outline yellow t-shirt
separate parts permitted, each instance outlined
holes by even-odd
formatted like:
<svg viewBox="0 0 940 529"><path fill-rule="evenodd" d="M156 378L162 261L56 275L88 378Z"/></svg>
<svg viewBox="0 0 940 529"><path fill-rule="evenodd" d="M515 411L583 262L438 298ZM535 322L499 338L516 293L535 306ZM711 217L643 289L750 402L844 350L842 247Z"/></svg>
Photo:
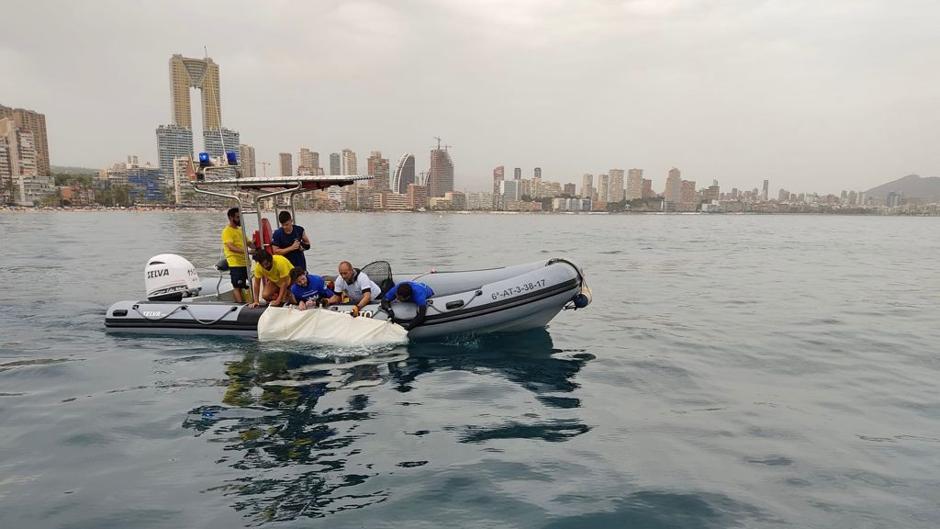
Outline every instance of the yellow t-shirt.
<svg viewBox="0 0 940 529"><path fill-rule="evenodd" d="M234 252L228 248L227 243L244 249L245 243L241 229L233 227L229 225L222 230L221 237L223 247L223 251L229 267L247 267L245 255L243 250L239 252Z"/></svg>
<svg viewBox="0 0 940 529"><path fill-rule="evenodd" d="M263 277L277 284L282 282L286 277L289 281L290 272L294 266L288 259L280 255L272 255L273 261L270 271L265 269L259 263L255 263L253 269L254 277L259 278Z"/></svg>

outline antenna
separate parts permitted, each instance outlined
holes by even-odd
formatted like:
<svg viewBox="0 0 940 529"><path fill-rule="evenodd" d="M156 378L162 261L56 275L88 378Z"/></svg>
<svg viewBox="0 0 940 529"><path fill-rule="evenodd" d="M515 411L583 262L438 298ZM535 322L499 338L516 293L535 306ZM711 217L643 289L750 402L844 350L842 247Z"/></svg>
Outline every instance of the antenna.
<svg viewBox="0 0 940 529"><path fill-rule="evenodd" d="M442 141L440 137L435 136L434 138L437 140L437 149L440 150L441 145L441 141Z"/></svg>

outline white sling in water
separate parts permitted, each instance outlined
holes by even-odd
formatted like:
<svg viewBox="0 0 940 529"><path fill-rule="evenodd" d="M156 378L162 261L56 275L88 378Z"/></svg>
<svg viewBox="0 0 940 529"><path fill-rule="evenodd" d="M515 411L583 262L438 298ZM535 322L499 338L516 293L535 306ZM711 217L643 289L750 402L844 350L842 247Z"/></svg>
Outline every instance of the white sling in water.
<svg viewBox="0 0 940 529"><path fill-rule="evenodd" d="M407 331L401 326L392 322L364 317L354 318L348 314L322 309L299 310L291 307L268 307L260 317L257 326L259 341L295 341L328 345L349 346L392 344L408 343Z"/></svg>

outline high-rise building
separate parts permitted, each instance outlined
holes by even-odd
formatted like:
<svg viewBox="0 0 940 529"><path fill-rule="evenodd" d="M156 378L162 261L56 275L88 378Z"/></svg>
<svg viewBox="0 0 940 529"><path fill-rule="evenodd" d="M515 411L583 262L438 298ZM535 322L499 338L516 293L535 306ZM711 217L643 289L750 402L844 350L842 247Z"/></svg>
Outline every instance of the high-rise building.
<svg viewBox="0 0 940 529"><path fill-rule="evenodd" d="M397 165L392 183L392 190L397 193L402 194L406 194L408 190L408 186L415 183L415 158L413 154L409 153L404 153L400 158Z"/></svg>
<svg viewBox="0 0 940 529"><path fill-rule="evenodd" d="M679 204L681 201L682 183L680 170L676 168L671 168L668 173L665 186L664 197L666 203L674 206Z"/></svg>
<svg viewBox="0 0 940 529"><path fill-rule="evenodd" d="M409 184L407 189L408 201L411 206L414 210L427 208L428 202L427 189L424 185Z"/></svg>
<svg viewBox="0 0 940 529"><path fill-rule="evenodd" d="M504 209L506 209L509 203L519 201L521 197L520 180L502 180L500 183L500 194L502 198L502 204Z"/></svg>
<svg viewBox="0 0 940 529"><path fill-rule="evenodd" d="M299 155L299 163L297 171L298 174L304 174L315 175L319 174L319 153L311 151L307 148L301 148Z"/></svg>
<svg viewBox="0 0 940 529"><path fill-rule="evenodd" d="M654 198L656 195L652 188L652 179L642 179L642 183L641 198L645 199L648 198Z"/></svg>
<svg viewBox="0 0 940 529"><path fill-rule="evenodd" d="M431 150L430 165L427 181L428 193L428 198L437 197L443 197L446 192L454 190L454 166L446 145L442 149L439 143L437 148Z"/></svg>
<svg viewBox="0 0 940 529"><path fill-rule="evenodd" d="M763 179L763 185L762 189L761 198L764 201L768 201L769 195L769 180L765 179L764 181Z"/></svg>
<svg viewBox="0 0 940 529"><path fill-rule="evenodd" d="M568 184L564 184L563 193L563 194L573 198L576 194L576 184L572 183L566 183Z"/></svg>
<svg viewBox="0 0 940 529"><path fill-rule="evenodd" d="M28 192L28 188L32 188L32 183L37 180L37 154L35 148L33 132L17 126L12 118L0 118L0 185L5 202L15 203L19 205L33 205L34 194Z"/></svg>
<svg viewBox="0 0 940 529"><path fill-rule="evenodd" d="M501 165L493 169L493 189L492 191L493 201L492 210L498 210L502 209L501 192L501 184L505 178L505 168Z"/></svg>
<svg viewBox="0 0 940 529"><path fill-rule="evenodd" d="M181 157L191 158L193 154L193 139L191 129L178 125L173 124L169 125L160 125L156 130L158 146L158 165L166 186L174 180L174 160Z"/></svg>
<svg viewBox="0 0 940 529"><path fill-rule="evenodd" d="M0 119L7 118L12 119L15 127L25 131L31 132L33 136L33 142L36 153L36 167L37 175L43 176L47 176L51 174L45 115L31 110L19 108L11 108L0 105Z"/></svg>
<svg viewBox="0 0 940 529"><path fill-rule="evenodd" d="M203 131L204 151L215 157L225 160L225 153L231 151L236 151L240 141L240 134L236 131L228 129L224 128Z"/></svg>
<svg viewBox="0 0 940 529"><path fill-rule="evenodd" d="M221 127L220 79L219 66L207 57L203 59L187 58L175 53L169 60L173 124L192 130L192 123L190 93L191 88L199 89L202 97L202 108L203 130L217 130Z"/></svg>
<svg viewBox="0 0 940 529"><path fill-rule="evenodd" d="M356 153L347 148L342 150L341 160L342 164L341 170L341 174L346 175L358 175L357 158Z"/></svg>
<svg viewBox="0 0 940 529"><path fill-rule="evenodd" d="M541 179L542 177L542 169L539 167L535 167L533 171L533 178L536 179Z"/></svg>
<svg viewBox="0 0 940 529"><path fill-rule="evenodd" d="M521 180L522 174L522 169L518 167L517 167L515 168L514 169L514 180Z"/></svg>
<svg viewBox="0 0 940 529"><path fill-rule="evenodd" d="M194 88L201 92L202 128L204 151L215 157L225 159L225 151L235 151L240 141L239 132L222 127L219 66L207 57L202 59L188 58L175 53L169 61L172 124L158 127L158 162L165 185L169 185L174 179L174 160L179 157L191 157L194 150L193 143L192 106L189 91Z"/></svg>
<svg viewBox="0 0 940 529"><path fill-rule="evenodd" d="M593 174L584 174L582 178L581 195L582 198L592 199L594 190L593 185Z"/></svg>
<svg viewBox="0 0 940 529"><path fill-rule="evenodd" d="M372 177L371 186L378 192L390 190L389 175L389 160L382 157L381 151L372 151L367 161L367 174Z"/></svg>
<svg viewBox="0 0 940 529"><path fill-rule="evenodd" d="M598 178L598 201L601 203L605 203L609 201L609 174L601 174Z"/></svg>
<svg viewBox="0 0 940 529"><path fill-rule="evenodd" d="M610 178L609 182L608 199L609 202L619 202L624 200L624 169L611 169L609 172Z"/></svg>
<svg viewBox="0 0 940 529"><path fill-rule="evenodd" d="M696 185L695 181L682 180L680 187L680 198L679 202L681 211L694 211L697 205L696 200Z"/></svg>
<svg viewBox="0 0 940 529"><path fill-rule="evenodd" d="M338 153L330 153L330 175L341 175L341 155Z"/></svg>
<svg viewBox="0 0 940 529"><path fill-rule="evenodd" d="M643 193L643 169L633 168L628 171L626 191L626 201L634 200L644 198Z"/></svg>
<svg viewBox="0 0 940 529"><path fill-rule="evenodd" d="M256 163L255 150L253 146L245 144L240 144L238 147L239 155L238 159L241 170L241 176L250 178L256 176Z"/></svg>
<svg viewBox="0 0 940 529"><path fill-rule="evenodd" d="M292 153L285 153L281 152L283 153L279 153L279 172L280 176L293 176L293 172Z"/></svg>

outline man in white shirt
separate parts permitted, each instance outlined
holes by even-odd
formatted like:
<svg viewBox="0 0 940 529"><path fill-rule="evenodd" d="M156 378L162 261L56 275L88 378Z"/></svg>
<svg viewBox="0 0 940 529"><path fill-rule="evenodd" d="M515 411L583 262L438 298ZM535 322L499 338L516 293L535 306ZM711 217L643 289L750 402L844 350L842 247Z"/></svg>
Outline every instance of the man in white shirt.
<svg viewBox="0 0 940 529"><path fill-rule="evenodd" d="M333 290L335 294L328 301L330 305L342 302L342 294L344 291L354 305L351 313L353 317L359 316L359 311L372 301L381 299L381 288L364 273L354 268L348 261L344 261L339 264L338 270L339 276L335 279Z"/></svg>

